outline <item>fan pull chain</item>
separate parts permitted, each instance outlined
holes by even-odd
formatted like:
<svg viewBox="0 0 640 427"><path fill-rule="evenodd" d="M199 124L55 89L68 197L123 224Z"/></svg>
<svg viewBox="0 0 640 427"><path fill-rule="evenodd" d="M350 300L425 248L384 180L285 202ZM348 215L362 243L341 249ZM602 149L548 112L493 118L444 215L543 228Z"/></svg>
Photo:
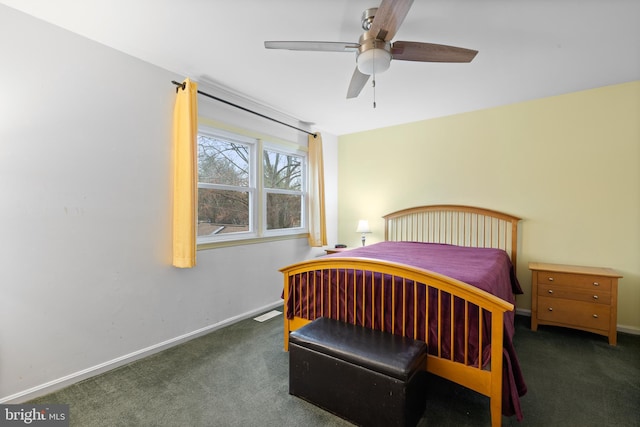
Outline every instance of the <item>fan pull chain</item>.
<svg viewBox="0 0 640 427"><path fill-rule="evenodd" d="M376 106L376 96L375 89L376 85L375 80L376 73L375 72L375 63L376 65L375 56L375 52L376 54L375 48L373 51L372 77L372 81L373 97L373 107L375 110ZM374 48L376 47L375 42L374 44Z"/></svg>
<svg viewBox="0 0 640 427"><path fill-rule="evenodd" d="M375 110L376 106L376 94L375 89L376 85L375 80L375 75L374 73L372 82L373 94L373 107Z"/></svg>

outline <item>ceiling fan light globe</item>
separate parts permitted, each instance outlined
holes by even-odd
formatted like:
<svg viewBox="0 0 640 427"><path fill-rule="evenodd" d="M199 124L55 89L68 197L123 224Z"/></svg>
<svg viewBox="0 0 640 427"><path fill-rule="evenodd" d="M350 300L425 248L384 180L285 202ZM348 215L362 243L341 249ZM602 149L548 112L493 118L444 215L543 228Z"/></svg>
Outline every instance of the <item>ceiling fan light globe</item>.
<svg viewBox="0 0 640 427"><path fill-rule="evenodd" d="M387 50L378 48L373 48L360 53L357 58L357 67L360 72L367 75L379 74L389 69L391 58L391 54Z"/></svg>

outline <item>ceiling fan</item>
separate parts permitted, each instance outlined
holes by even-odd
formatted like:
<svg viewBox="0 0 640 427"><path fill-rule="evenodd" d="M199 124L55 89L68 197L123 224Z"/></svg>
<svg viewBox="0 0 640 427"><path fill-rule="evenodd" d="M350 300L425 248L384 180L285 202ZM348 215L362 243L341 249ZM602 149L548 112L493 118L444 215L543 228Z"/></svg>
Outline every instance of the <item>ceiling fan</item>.
<svg viewBox="0 0 640 427"><path fill-rule="evenodd" d="M355 52L357 66L353 74L347 93L347 98L354 98L358 96L372 74L374 77L373 83L375 88L375 75L386 71L389 67L392 59L397 60L424 62L437 62L466 63L471 62L478 52L474 50L451 46L421 42L401 41L389 42L393 38L404 20L414 0L382 0L379 7L365 10L362 16L362 27L364 31L357 43L343 42L301 41L264 41L266 49L280 49L309 51Z"/></svg>

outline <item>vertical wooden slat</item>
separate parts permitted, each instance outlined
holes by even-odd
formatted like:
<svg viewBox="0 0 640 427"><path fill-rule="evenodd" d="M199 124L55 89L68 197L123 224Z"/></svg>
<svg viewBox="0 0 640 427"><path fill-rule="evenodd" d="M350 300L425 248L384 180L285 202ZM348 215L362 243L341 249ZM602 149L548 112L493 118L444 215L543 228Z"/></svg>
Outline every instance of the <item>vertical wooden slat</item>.
<svg viewBox="0 0 640 427"><path fill-rule="evenodd" d="M308 276L307 279L304 294L307 307L307 318L311 318L311 305L310 307L311 301L309 291L311 287L311 279L310 281ZM313 278L316 275L312 275Z"/></svg>
<svg viewBox="0 0 640 427"><path fill-rule="evenodd" d="M297 296L297 288L299 281L300 280L296 280L299 276L300 275L296 275L293 280L293 284L291 287L291 291L292 295L290 297L292 298L293 302L293 309L295 313L296 302Z"/></svg>
<svg viewBox="0 0 640 427"><path fill-rule="evenodd" d="M442 327L440 326L442 325L441 316L442 311L441 309L442 305L441 300L442 298L440 289L437 289L437 302L438 306L436 315L437 319L437 339L438 357L441 357L441 349L442 345L441 332Z"/></svg>
<svg viewBox="0 0 640 427"><path fill-rule="evenodd" d="M365 299L366 293L366 274L362 273L362 287L361 318L361 325L365 327L366 321L366 297Z"/></svg>
<svg viewBox="0 0 640 427"><path fill-rule="evenodd" d="M320 275L321 279L321 300L320 305L322 316L324 316L325 312L325 297L324 299L325 291L325 275L323 270Z"/></svg>
<svg viewBox="0 0 640 427"><path fill-rule="evenodd" d="M344 314L343 321L348 322L347 316L348 308L348 270L344 269L342 285L344 291L338 295L338 305L341 300L344 307ZM338 313L340 312L338 309ZM339 310L339 305L338 307Z"/></svg>
<svg viewBox="0 0 640 427"><path fill-rule="evenodd" d="M384 331L385 329L385 305L384 303L386 299L385 300L385 295L384 278L382 274L380 275L381 301L381 311L379 315L380 320L381 324L381 330Z"/></svg>
<svg viewBox="0 0 640 427"><path fill-rule="evenodd" d="M395 333L395 302L396 292L395 285L394 280L395 282L395 277L391 275L391 333Z"/></svg>
<svg viewBox="0 0 640 427"><path fill-rule="evenodd" d="M357 307L358 309L359 297L359 289L357 277L358 276L354 275L353 292L353 324L357 324L358 312ZM364 271L360 271L360 276L364 276L365 272Z"/></svg>
<svg viewBox="0 0 640 427"><path fill-rule="evenodd" d="M459 242L460 232L460 214L456 213L455 216L456 228L456 232L455 241L457 245L461 245L460 240Z"/></svg>
<svg viewBox="0 0 640 427"><path fill-rule="evenodd" d="M405 305L406 299L406 280L407 279L403 278L402 283L402 301L401 299L402 305L402 336L406 336L406 303Z"/></svg>
<svg viewBox="0 0 640 427"><path fill-rule="evenodd" d="M455 350L455 338L454 334L455 330L455 304L454 306L455 299L453 295L450 295L450 318L449 322L450 326L450 357L452 361L454 360Z"/></svg>
<svg viewBox="0 0 640 427"><path fill-rule="evenodd" d="M312 298L308 297L308 301L310 298L311 302L311 306L313 307L313 316L312 316L314 319L317 318L316 313L317 309L316 311L317 303L316 305L317 297L317 274L314 273L312 277L313 277L313 293Z"/></svg>
<svg viewBox="0 0 640 427"><path fill-rule="evenodd" d="M413 330L414 330L413 339L418 339L418 289L418 285L417 281L414 281L413 298L413 317L414 321Z"/></svg>
<svg viewBox="0 0 640 427"><path fill-rule="evenodd" d="M341 299L341 286L343 286L343 280L341 280L341 275L342 271L336 270L336 274L335 276L337 281L336 284L336 292L334 293L335 301L336 305L335 312L336 319L340 320L341 312L341 307L340 303Z"/></svg>
<svg viewBox="0 0 640 427"><path fill-rule="evenodd" d="M348 273L346 269L343 269L342 272L341 277L339 280L339 287L338 289L342 288L341 292L338 292L336 296L337 304L337 317L338 319L346 322L348 320L344 317L344 313L346 313L347 299L347 285Z"/></svg>
<svg viewBox="0 0 640 427"><path fill-rule="evenodd" d="M328 317L332 319L332 290L333 286L330 285L334 282L332 280L333 270L329 268L328 273L328 291L329 289L328 298Z"/></svg>
<svg viewBox="0 0 640 427"><path fill-rule="evenodd" d="M416 234L418 230L417 229L417 214L416 216L415 214L411 216L411 227L412 232L410 240L416 240Z"/></svg>
<svg viewBox="0 0 640 427"><path fill-rule="evenodd" d="M446 228L447 230L446 221L446 214L445 212L441 212L441 218L440 222L441 226L440 231L440 238L439 243L446 243ZM444 234L444 239L443 237Z"/></svg>
<svg viewBox="0 0 640 427"><path fill-rule="evenodd" d="M340 271L336 270L335 276L336 280L336 288L334 293L335 303L335 317L338 321L340 318L340 304L341 282Z"/></svg>
<svg viewBox="0 0 640 427"><path fill-rule="evenodd" d="M455 243L454 238L454 236L456 216L454 212L450 212L448 213L450 225L449 224L448 228L450 235L449 240L451 243L449 244L453 244Z"/></svg>
<svg viewBox="0 0 640 427"><path fill-rule="evenodd" d="M429 325L430 327L429 320L429 287L426 283L425 286L425 341L428 345L429 343Z"/></svg>
<svg viewBox="0 0 640 427"><path fill-rule="evenodd" d="M444 238L443 243L448 244L449 242L448 238L449 240L448 234L450 234L450 215L447 211L443 212L444 222L444 227L443 232Z"/></svg>
<svg viewBox="0 0 640 427"><path fill-rule="evenodd" d="M490 247L494 247L493 244L493 227L494 221L493 219L489 219L490 223Z"/></svg>
<svg viewBox="0 0 640 427"><path fill-rule="evenodd" d="M402 225L401 236L402 240L406 240L406 235L407 229L406 220L407 222L406 218L402 221Z"/></svg>
<svg viewBox="0 0 640 427"><path fill-rule="evenodd" d="M469 341L468 343L469 335L469 323L468 319L469 309L469 302L465 300L464 305L465 306L464 313L464 322L465 326L464 331L465 331L464 336L464 363L467 364L469 363L468 355L468 351Z"/></svg>
<svg viewBox="0 0 640 427"><path fill-rule="evenodd" d="M436 233L437 227L438 229L436 222L437 216L435 212L431 215L432 219L432 224L431 229L432 233L432 237L430 241L435 242L437 242L437 238Z"/></svg>
<svg viewBox="0 0 640 427"><path fill-rule="evenodd" d="M479 327L478 338L478 366L480 369L483 365L483 352L482 345L483 327L482 323L483 311L484 311L482 307L479 307L479 314L478 323Z"/></svg>
<svg viewBox="0 0 640 427"><path fill-rule="evenodd" d="M465 246L467 245L466 239L467 233L467 214L466 211L463 215L463 238L462 245Z"/></svg>
<svg viewBox="0 0 640 427"><path fill-rule="evenodd" d="M372 328L375 328L375 323L377 311L376 309L375 294L375 277L372 273L371 282L371 296L372 300L371 307L371 316Z"/></svg>

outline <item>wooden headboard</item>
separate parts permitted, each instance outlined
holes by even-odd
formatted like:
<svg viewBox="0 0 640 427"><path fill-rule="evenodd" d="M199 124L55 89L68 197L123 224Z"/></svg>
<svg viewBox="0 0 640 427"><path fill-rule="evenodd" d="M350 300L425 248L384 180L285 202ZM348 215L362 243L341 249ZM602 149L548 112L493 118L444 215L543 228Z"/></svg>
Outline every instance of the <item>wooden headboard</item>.
<svg viewBox="0 0 640 427"><path fill-rule="evenodd" d="M517 254L518 224L520 218L507 214L487 209L469 206L455 205L429 205L405 209L385 215L385 241L413 241L433 243L443 243L469 247L486 247L504 249L509 255L514 267L517 267Z"/></svg>

